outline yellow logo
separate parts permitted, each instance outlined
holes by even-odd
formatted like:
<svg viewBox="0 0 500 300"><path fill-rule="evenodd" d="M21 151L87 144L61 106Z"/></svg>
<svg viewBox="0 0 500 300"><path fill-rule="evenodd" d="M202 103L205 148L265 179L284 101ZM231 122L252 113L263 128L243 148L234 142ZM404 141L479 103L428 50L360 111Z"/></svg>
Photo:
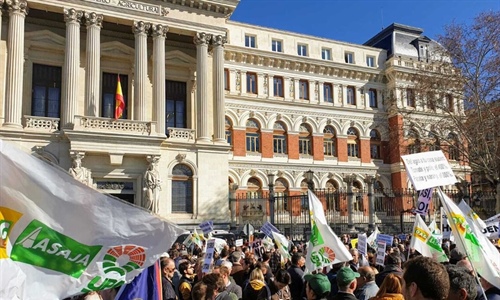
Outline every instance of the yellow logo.
<svg viewBox="0 0 500 300"><path fill-rule="evenodd" d="M453 221L456 226L457 229L461 235L464 235L467 229L466 226L467 224L465 220L465 217L461 214L453 213L452 211L451 216Z"/></svg>
<svg viewBox="0 0 500 300"><path fill-rule="evenodd" d="M418 227L416 227L414 233L415 237L416 237L422 241L422 242L426 242L430 234L423 229Z"/></svg>
<svg viewBox="0 0 500 300"><path fill-rule="evenodd" d="M7 251L7 247L9 235L12 229L16 223L20 218L22 214L18 212L8 208L0 206L0 259L8 258Z"/></svg>

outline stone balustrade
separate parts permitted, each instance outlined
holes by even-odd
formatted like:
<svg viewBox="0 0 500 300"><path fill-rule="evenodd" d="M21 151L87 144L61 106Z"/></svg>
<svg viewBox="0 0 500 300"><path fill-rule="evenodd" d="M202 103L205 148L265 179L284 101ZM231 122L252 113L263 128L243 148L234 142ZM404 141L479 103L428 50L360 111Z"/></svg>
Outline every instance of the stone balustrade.
<svg viewBox="0 0 500 300"><path fill-rule="evenodd" d="M168 134L169 140L179 140L190 141L194 142L196 137L195 132L196 131L192 129L180 128L168 128Z"/></svg>
<svg viewBox="0 0 500 300"><path fill-rule="evenodd" d="M59 130L59 124L60 120L61 119L57 118L34 116L25 115L24 117L25 123L24 129L27 130L47 132L55 132Z"/></svg>
<svg viewBox="0 0 500 300"><path fill-rule="evenodd" d="M75 116L75 122L74 131L102 131L109 132L124 133L136 135L156 135L156 122L150 121L142 121L122 119L117 120L108 118L97 117L83 116Z"/></svg>

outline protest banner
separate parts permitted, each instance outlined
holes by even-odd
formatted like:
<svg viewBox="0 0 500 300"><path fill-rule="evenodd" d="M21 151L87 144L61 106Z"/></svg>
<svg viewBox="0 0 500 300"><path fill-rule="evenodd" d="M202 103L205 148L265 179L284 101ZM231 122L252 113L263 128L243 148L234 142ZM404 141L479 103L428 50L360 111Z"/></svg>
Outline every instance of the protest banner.
<svg viewBox="0 0 500 300"><path fill-rule="evenodd" d="M215 239L209 239L206 244L206 249L205 258L202 267L202 272L206 274L210 272L213 266L214 259L215 245L216 242Z"/></svg>
<svg viewBox="0 0 500 300"><path fill-rule="evenodd" d="M441 150L437 151L424 152L401 156L406 168L408 176L414 187L418 191L439 186L454 185L457 181L455 176L443 152Z"/></svg>
<svg viewBox="0 0 500 300"><path fill-rule="evenodd" d="M204 235L208 235L207 236L213 231L213 221L204 221L206 222L202 222L199 226L202 230Z"/></svg>
<svg viewBox="0 0 500 300"><path fill-rule="evenodd" d="M243 239L238 239L236 240L235 241L235 245L236 247L240 247L243 246Z"/></svg>
<svg viewBox="0 0 500 300"><path fill-rule="evenodd" d="M274 225L269 222L267 222L261 227L260 231L264 233L267 236L271 238L273 237L272 232L275 232L280 233L280 232Z"/></svg>
<svg viewBox="0 0 500 300"><path fill-rule="evenodd" d="M367 255L367 237L365 233L361 234L359 234L358 237L357 246L358 252L364 255Z"/></svg>
<svg viewBox="0 0 500 300"><path fill-rule="evenodd" d="M427 214L429 209L430 201L432 197L433 193L433 188L430 188L419 191L418 203L416 209L415 208L415 213L419 214L425 217Z"/></svg>
<svg viewBox="0 0 500 300"><path fill-rule="evenodd" d="M415 223L413 229L413 233L410 244L410 248L414 249L424 256L433 258L439 262L447 262L448 258L441 247L440 243L432 234L430 229L426 225L418 213L415 217Z"/></svg>
<svg viewBox="0 0 500 300"><path fill-rule="evenodd" d="M385 264L386 247L386 243L384 242L377 242L377 252L376 261L376 265L384 266Z"/></svg>
<svg viewBox="0 0 500 300"><path fill-rule="evenodd" d="M387 245L392 246L393 242L393 238L395 238L391 235L383 234L378 233L376 240L378 242L376 243L383 242Z"/></svg>
<svg viewBox="0 0 500 300"><path fill-rule="evenodd" d="M265 252L265 250L260 239L256 239L258 240L254 240L252 244L252 248L256 257L257 258L261 258L262 256Z"/></svg>

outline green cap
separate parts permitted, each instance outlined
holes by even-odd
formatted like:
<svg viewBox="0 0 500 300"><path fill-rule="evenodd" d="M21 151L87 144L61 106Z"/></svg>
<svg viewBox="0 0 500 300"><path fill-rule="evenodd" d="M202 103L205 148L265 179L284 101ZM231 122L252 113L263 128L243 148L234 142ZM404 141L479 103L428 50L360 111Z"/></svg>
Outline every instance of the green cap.
<svg viewBox="0 0 500 300"><path fill-rule="evenodd" d="M305 281L307 281L312 289L315 293L318 296L323 297L327 294L329 294L331 290L331 284L327 276L321 273L317 273L319 274L308 274L304 276Z"/></svg>
<svg viewBox="0 0 500 300"><path fill-rule="evenodd" d="M350 284L354 279L360 277L360 273L355 272L349 267L342 267L337 273L337 284L340 286L346 286Z"/></svg>

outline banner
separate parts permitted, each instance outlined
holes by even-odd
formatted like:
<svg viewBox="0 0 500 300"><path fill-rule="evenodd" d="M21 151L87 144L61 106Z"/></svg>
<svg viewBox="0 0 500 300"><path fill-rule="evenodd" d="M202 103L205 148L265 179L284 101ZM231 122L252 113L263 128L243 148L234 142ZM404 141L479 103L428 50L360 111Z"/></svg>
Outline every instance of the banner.
<svg viewBox="0 0 500 300"><path fill-rule="evenodd" d="M53 167L47 163L20 150L0 140L0 225L3 229L0 247L0 258L3 274L20 272L25 275L27 284L22 299L61 299L80 293L116 287L129 282L146 268L154 263L171 245L184 230L142 209L123 201L100 193L75 180L62 169ZM13 282L0 288L0 298L4 298L1 292L11 290Z"/></svg>
<svg viewBox="0 0 500 300"><path fill-rule="evenodd" d="M358 252L362 254L363 255L367 255L367 237L365 233L358 235L357 248Z"/></svg>
<svg viewBox="0 0 500 300"><path fill-rule="evenodd" d="M441 150L437 151L424 152L401 156L406 168L408 176L414 187L418 191L439 186L454 185L457 181L453 172L443 152Z"/></svg>
<svg viewBox="0 0 500 300"><path fill-rule="evenodd" d="M391 246L392 248L393 242L394 237L392 235L382 234L378 234L376 239L377 243L382 242L383 242L387 245Z"/></svg>
<svg viewBox="0 0 500 300"><path fill-rule="evenodd" d="M439 262L447 262L448 258L442 249L440 245L438 240L433 236L430 230L422 219L418 213L415 217L415 222L413 230L413 233L410 244L410 248L414 248L416 250L424 256L433 258Z"/></svg>
<svg viewBox="0 0 500 300"><path fill-rule="evenodd" d="M378 227L376 227L374 231L367 237L367 245L373 249L375 249L377 248L377 244L376 242L378 234L380 234L380 230L379 232Z"/></svg>
<svg viewBox="0 0 500 300"><path fill-rule="evenodd" d="M474 212L463 199L458 205L461 210L475 225L480 231L483 235L490 239L499 239L499 226L498 228L499 223L498 218L499 214L488 219L484 221Z"/></svg>
<svg viewBox="0 0 500 300"><path fill-rule="evenodd" d="M275 243L277 246L279 252L283 258L289 258L291 257L289 253L289 241L286 237L281 234L277 232L272 232L272 233Z"/></svg>
<svg viewBox="0 0 500 300"><path fill-rule="evenodd" d="M206 251L204 261L202 267L202 272L205 274L210 273L211 269L212 269L214 260L215 244L216 243L215 239L209 239L206 244Z"/></svg>
<svg viewBox="0 0 500 300"><path fill-rule="evenodd" d="M275 232L280 233L280 232L274 225L269 222L267 222L261 227L260 231L264 233L267 236L271 238L273 237L272 232Z"/></svg>
<svg viewBox="0 0 500 300"><path fill-rule="evenodd" d="M377 252L376 261L376 265L384 266L385 264L386 247L386 243L382 242L377 242Z"/></svg>
<svg viewBox="0 0 500 300"><path fill-rule="evenodd" d="M418 204L416 209L415 210L416 213L424 216L424 218L427 214L429 209L430 201L432 197L433 193L433 188L430 188L419 191Z"/></svg>
<svg viewBox="0 0 500 300"><path fill-rule="evenodd" d="M199 226L202 230L204 235L209 235L213 230L213 221L204 221L206 222L202 222Z"/></svg>
<svg viewBox="0 0 500 300"><path fill-rule="evenodd" d="M132 282L124 285L120 288L114 300L134 300L139 299L158 300L162 300L162 290L161 279L160 262L159 259L156 263L142 271L142 273L135 277Z"/></svg>

